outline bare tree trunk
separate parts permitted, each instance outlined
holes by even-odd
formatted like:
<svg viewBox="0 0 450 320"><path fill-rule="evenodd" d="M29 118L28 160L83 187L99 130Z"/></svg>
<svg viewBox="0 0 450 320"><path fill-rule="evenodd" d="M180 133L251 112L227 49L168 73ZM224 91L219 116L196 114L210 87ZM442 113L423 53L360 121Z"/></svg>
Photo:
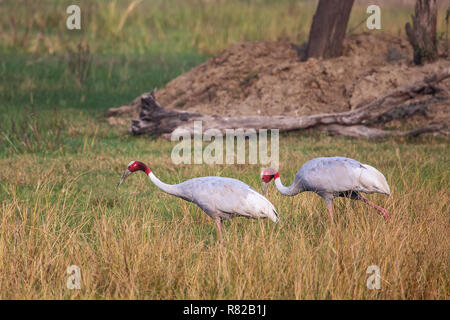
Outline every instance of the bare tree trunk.
<svg viewBox="0 0 450 320"><path fill-rule="evenodd" d="M432 61L436 60L438 56L437 47L436 29L437 25L437 7L436 0L416 0L415 9L415 15L412 16L413 26L408 22L405 27L408 38L414 50L414 62L419 65L427 61Z"/></svg>
<svg viewBox="0 0 450 320"><path fill-rule="evenodd" d="M320 0L314 17L309 36L306 52L305 60L312 57L321 58L329 58L341 56L343 49L343 43L345 36L347 26L354 0Z"/></svg>

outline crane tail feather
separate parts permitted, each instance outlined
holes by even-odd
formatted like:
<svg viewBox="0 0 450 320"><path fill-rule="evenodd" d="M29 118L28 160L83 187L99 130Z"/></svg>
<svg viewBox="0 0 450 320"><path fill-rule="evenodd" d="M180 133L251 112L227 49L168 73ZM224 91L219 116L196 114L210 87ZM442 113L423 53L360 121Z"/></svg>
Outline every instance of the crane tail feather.
<svg viewBox="0 0 450 320"><path fill-rule="evenodd" d="M258 208L256 211L257 213L252 217L257 218L268 218L274 222L276 222L275 223L279 221L279 216L277 211L273 204L265 197L257 192L253 190L252 191L248 196L246 200L253 204L252 205L255 209Z"/></svg>
<svg viewBox="0 0 450 320"><path fill-rule="evenodd" d="M370 165L364 164L365 169L362 173L360 177L360 183L366 188L372 192L376 192L385 194L390 196L390 188L384 175L378 170Z"/></svg>

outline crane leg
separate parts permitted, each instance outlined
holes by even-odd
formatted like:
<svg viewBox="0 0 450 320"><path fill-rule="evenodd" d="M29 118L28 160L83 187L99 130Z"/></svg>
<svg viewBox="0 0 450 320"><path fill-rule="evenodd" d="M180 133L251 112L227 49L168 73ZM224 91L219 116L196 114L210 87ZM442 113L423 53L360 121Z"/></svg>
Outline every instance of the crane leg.
<svg viewBox="0 0 450 320"><path fill-rule="evenodd" d="M383 208L368 200L368 199L361 195L361 197L360 195L362 201L367 204L379 211L381 212L387 222L389 222L390 218L388 212L389 211L384 208Z"/></svg>
<svg viewBox="0 0 450 320"><path fill-rule="evenodd" d="M334 222L333 214L333 210L332 203L328 203L327 206L328 212L330 216L332 222Z"/></svg>
<svg viewBox="0 0 450 320"><path fill-rule="evenodd" d="M218 235L219 239L219 242L222 243L222 225L221 220L220 218L216 218L215 220L217 228Z"/></svg>

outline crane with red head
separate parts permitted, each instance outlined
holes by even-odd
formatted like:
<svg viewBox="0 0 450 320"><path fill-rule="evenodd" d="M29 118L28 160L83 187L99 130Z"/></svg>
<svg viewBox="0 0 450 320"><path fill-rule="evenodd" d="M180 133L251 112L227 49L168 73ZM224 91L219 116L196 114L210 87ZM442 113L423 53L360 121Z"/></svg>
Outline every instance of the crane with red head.
<svg viewBox="0 0 450 320"><path fill-rule="evenodd" d="M131 161L128 165L119 182L118 187L122 184L128 176L135 172L143 171L156 186L164 192L194 203L209 216L215 220L220 241L222 241L222 221L236 217L242 217L254 219L263 219L268 218L274 222L279 220L278 214L275 208L271 202L242 181L231 178L213 176L193 178L178 184L166 184L156 177L147 165L139 161Z"/></svg>
<svg viewBox="0 0 450 320"><path fill-rule="evenodd" d="M380 171L369 165L361 163L353 159L342 157L322 157L313 159L305 163L299 170L296 175L292 184L287 187L282 184L278 171L272 168L262 169L261 174L263 196L267 191L269 183L274 180L277 190L282 194L288 196L293 196L306 191L310 191L315 193L322 197L326 203L331 220L333 220L333 213L332 202L335 197L346 197L355 200L360 200L371 206L381 213L389 222L389 215L387 210L375 204L362 195L361 193L378 193L390 195L390 189L385 177Z"/></svg>

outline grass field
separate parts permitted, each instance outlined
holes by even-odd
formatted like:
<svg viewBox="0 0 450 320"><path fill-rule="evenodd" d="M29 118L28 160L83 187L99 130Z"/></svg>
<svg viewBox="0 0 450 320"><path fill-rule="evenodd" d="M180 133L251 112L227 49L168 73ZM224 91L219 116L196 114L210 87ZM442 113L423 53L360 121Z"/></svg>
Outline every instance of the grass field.
<svg viewBox="0 0 450 320"><path fill-rule="evenodd" d="M0 274L0 299L51 298L109 299L113 298L168 299L448 299L450 286L449 181L450 163L447 140L441 138L397 139L379 142L334 138L314 133L289 133L280 136L280 171L287 185L301 164L314 157L338 155L351 157L374 166L385 174L392 190L391 198L375 195L369 198L391 211L391 223L387 224L374 210L360 203L342 199L335 201L335 225L331 224L322 200L314 194L305 193L293 198L280 197L271 185L269 197L280 213L282 220L279 224L237 218L225 223L225 241L222 248L217 242L214 223L194 205L161 193L143 174L131 176L118 191L116 185L129 160L142 160L164 181L173 184L195 176L217 175L235 177L259 189L259 166L241 165L173 165L169 157L174 144L157 138L130 136L106 124L102 114L109 108L129 102L140 94L165 83L238 40L287 39L298 42L306 38L314 7L309 1L102 1L79 1L81 8L88 8L82 32L65 30L65 7L71 1L39 1L0 1ZM399 6L387 11L383 29L399 34L412 8ZM71 265L80 266L82 278L81 290L68 290L66 268ZM381 267L381 290L366 289L367 269L371 264ZM356 6L349 26L354 26L363 18L364 7ZM438 27L442 34L445 25L441 13Z"/></svg>

